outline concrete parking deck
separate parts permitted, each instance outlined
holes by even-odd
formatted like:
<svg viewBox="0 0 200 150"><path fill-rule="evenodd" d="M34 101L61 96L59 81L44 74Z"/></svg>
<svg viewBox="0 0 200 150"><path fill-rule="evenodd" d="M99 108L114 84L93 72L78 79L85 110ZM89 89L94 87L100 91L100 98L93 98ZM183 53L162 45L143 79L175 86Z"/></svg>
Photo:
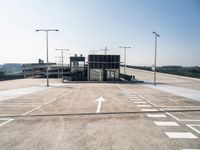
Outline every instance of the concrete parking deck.
<svg viewBox="0 0 200 150"><path fill-rule="evenodd" d="M4 98L6 97L5 91L8 97L7 99L0 100L0 149L5 150L27 149L34 150L40 150L44 149L53 150L57 149L62 150L87 150L109 150L113 149L118 150L145 150L149 149L156 150L169 150L200 149L200 101L190 98L178 95L158 89L149 87L142 84L120 84L104 83L100 84L96 83L69 83L61 84L59 80L50 80L51 86L45 87L45 79L23 79L14 81L4 81L0 82L1 87L0 94L4 93ZM193 83L200 82L187 79L187 86L181 82L164 82L169 86L184 88L199 91L199 86L197 83L193 88ZM10 92L18 90L22 94L13 95L9 99ZM145 77L152 75L143 73ZM24 93L24 88L29 91ZM43 90L32 90L34 88ZM133 69L128 71L134 72Z"/></svg>

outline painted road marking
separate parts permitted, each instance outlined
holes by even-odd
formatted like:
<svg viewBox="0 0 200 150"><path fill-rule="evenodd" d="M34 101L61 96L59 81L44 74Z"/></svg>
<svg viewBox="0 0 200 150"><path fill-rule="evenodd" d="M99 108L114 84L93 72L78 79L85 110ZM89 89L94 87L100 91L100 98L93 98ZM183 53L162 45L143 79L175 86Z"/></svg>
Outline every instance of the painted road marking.
<svg viewBox="0 0 200 150"><path fill-rule="evenodd" d="M197 139L198 137L193 134L189 132L165 132L166 135L170 138L180 138L193 139Z"/></svg>
<svg viewBox="0 0 200 150"><path fill-rule="evenodd" d="M170 116L179 121L194 121L192 122L198 121L199 123L200 120L190 119L180 119L171 114L172 113L167 112L166 114Z"/></svg>
<svg viewBox="0 0 200 150"><path fill-rule="evenodd" d="M14 120L15 119L2 118L0 118L0 120L8 120L5 122L0 124L0 127Z"/></svg>
<svg viewBox="0 0 200 150"><path fill-rule="evenodd" d="M146 100L146 101L155 107L159 107L158 106L148 100Z"/></svg>
<svg viewBox="0 0 200 150"><path fill-rule="evenodd" d="M131 98L129 99L136 100L143 100L140 98Z"/></svg>
<svg viewBox="0 0 200 150"><path fill-rule="evenodd" d="M126 96L130 97L139 98L139 96L132 94L130 94Z"/></svg>
<svg viewBox="0 0 200 150"><path fill-rule="evenodd" d="M55 101L56 100L66 95L67 94L63 94L59 96L55 98L54 98L48 102L44 104L48 104Z"/></svg>
<svg viewBox="0 0 200 150"><path fill-rule="evenodd" d="M138 107L153 107L150 105L135 105Z"/></svg>
<svg viewBox="0 0 200 150"><path fill-rule="evenodd" d="M130 98L128 99L135 100L143 100L140 98Z"/></svg>
<svg viewBox="0 0 200 150"><path fill-rule="evenodd" d="M133 101L142 101L142 99L130 99Z"/></svg>
<svg viewBox="0 0 200 150"><path fill-rule="evenodd" d="M156 109L141 109L141 111L159 111Z"/></svg>
<svg viewBox="0 0 200 150"><path fill-rule="evenodd" d="M188 124L185 126L187 126L196 132L200 134L200 131L193 127L196 127L194 126L200 127L200 125L194 124Z"/></svg>
<svg viewBox="0 0 200 150"><path fill-rule="evenodd" d="M168 117L164 114L146 114L147 117L154 118L165 118Z"/></svg>
<svg viewBox="0 0 200 150"><path fill-rule="evenodd" d="M148 102L142 101L136 101L132 103L139 104L146 104Z"/></svg>
<svg viewBox="0 0 200 150"><path fill-rule="evenodd" d="M154 123L158 126L180 126L178 123L174 122L160 121L154 121Z"/></svg>
<svg viewBox="0 0 200 150"><path fill-rule="evenodd" d="M95 101L98 102L97 109L96 108L96 113L100 113L101 107L101 103L107 101L102 97L100 97Z"/></svg>
<svg viewBox="0 0 200 150"><path fill-rule="evenodd" d="M67 94L63 94L59 96L55 98L54 98L48 102L44 103L44 105L46 105L52 102L53 102L58 99L66 95ZM40 108L42 105L39 106L26 112L21 115L27 115L27 114L36 110Z"/></svg>
<svg viewBox="0 0 200 150"><path fill-rule="evenodd" d="M41 105L37 107L24 113L21 115L27 115L27 114L36 110L40 108L41 106Z"/></svg>
<svg viewBox="0 0 200 150"><path fill-rule="evenodd" d="M128 96L128 97L138 99L142 99L140 97L136 96Z"/></svg>

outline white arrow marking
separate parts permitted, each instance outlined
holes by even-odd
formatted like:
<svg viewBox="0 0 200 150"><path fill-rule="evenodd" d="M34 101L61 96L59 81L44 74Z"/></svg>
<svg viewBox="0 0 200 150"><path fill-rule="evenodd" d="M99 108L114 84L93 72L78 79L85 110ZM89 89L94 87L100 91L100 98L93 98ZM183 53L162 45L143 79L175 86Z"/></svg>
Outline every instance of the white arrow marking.
<svg viewBox="0 0 200 150"><path fill-rule="evenodd" d="M102 97L100 97L95 101L98 102L96 113L100 113L101 107L101 103L107 101Z"/></svg>

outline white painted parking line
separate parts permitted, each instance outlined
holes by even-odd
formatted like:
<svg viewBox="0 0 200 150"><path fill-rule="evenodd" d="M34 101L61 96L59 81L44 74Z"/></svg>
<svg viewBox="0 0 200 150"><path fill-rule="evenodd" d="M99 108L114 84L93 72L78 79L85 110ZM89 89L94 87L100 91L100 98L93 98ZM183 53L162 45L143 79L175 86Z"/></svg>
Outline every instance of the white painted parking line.
<svg viewBox="0 0 200 150"><path fill-rule="evenodd" d="M27 114L36 110L41 107L41 105L37 107L24 113L21 115L27 115Z"/></svg>
<svg viewBox="0 0 200 150"><path fill-rule="evenodd" d="M138 107L153 107L150 105L135 105Z"/></svg>
<svg viewBox="0 0 200 150"><path fill-rule="evenodd" d="M158 126L181 126L179 124L175 122L161 121L154 121L154 123Z"/></svg>
<svg viewBox="0 0 200 150"><path fill-rule="evenodd" d="M155 111L159 111L156 109L141 109L141 111L152 111L150 112Z"/></svg>
<svg viewBox="0 0 200 150"><path fill-rule="evenodd" d="M3 123L0 124L0 127L14 120L15 119L10 119L6 118L5 119L7 119L7 121ZM2 118L1 119L1 120L4 119L5 118Z"/></svg>
<svg viewBox="0 0 200 150"><path fill-rule="evenodd" d="M142 101L142 99L130 99L133 101Z"/></svg>
<svg viewBox="0 0 200 150"><path fill-rule="evenodd" d="M179 121L186 121L197 122L195 121L199 122L200 120L196 119L180 119L171 114L172 113L167 112L166 114L170 116Z"/></svg>
<svg viewBox="0 0 200 150"><path fill-rule="evenodd" d="M136 100L143 100L140 98L131 98L129 99Z"/></svg>
<svg viewBox="0 0 200 150"><path fill-rule="evenodd" d="M146 101L155 107L159 107L150 101L148 100L147 100Z"/></svg>
<svg viewBox="0 0 200 150"><path fill-rule="evenodd" d="M140 97L136 96L128 95L128 97L138 99L140 99Z"/></svg>
<svg viewBox="0 0 200 150"><path fill-rule="evenodd" d="M165 118L168 117L164 114L146 114L147 117L154 118Z"/></svg>
<svg viewBox="0 0 200 150"><path fill-rule="evenodd" d="M181 138L188 139L197 139L198 137L193 134L189 132L165 132L166 135L170 138L180 138L183 139Z"/></svg>
<svg viewBox="0 0 200 150"><path fill-rule="evenodd" d="M60 98L66 95L67 94L63 94L59 96L55 98L54 98L48 102L44 104L48 104L51 103Z"/></svg>
<svg viewBox="0 0 200 150"><path fill-rule="evenodd" d="M136 101L132 103L139 104L146 104L148 102L142 101Z"/></svg>
<svg viewBox="0 0 200 150"><path fill-rule="evenodd" d="M170 113L167 112L166 114L170 116L179 121L181 120Z"/></svg>
<svg viewBox="0 0 200 150"><path fill-rule="evenodd" d="M128 97L129 99L134 100L143 100L140 98L132 98Z"/></svg>
<svg viewBox="0 0 200 150"><path fill-rule="evenodd" d="M200 134L200 131L193 127L200 127L199 123L198 125L196 124L188 124L185 126L187 126L193 130L194 131Z"/></svg>

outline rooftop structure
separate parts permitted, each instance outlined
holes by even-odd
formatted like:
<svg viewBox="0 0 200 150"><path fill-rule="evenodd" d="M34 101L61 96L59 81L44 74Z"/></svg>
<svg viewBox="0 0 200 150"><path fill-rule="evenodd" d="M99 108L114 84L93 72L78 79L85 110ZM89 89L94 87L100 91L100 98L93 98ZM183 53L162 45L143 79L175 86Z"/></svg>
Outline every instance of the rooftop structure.
<svg viewBox="0 0 200 150"><path fill-rule="evenodd" d="M84 58L81 54L80 56L74 55L76 56L70 57L70 77L72 81L85 81L87 78L87 73L85 65L85 56Z"/></svg>
<svg viewBox="0 0 200 150"><path fill-rule="evenodd" d="M117 81L119 80L120 68L120 55L89 55L88 58L88 81Z"/></svg>

